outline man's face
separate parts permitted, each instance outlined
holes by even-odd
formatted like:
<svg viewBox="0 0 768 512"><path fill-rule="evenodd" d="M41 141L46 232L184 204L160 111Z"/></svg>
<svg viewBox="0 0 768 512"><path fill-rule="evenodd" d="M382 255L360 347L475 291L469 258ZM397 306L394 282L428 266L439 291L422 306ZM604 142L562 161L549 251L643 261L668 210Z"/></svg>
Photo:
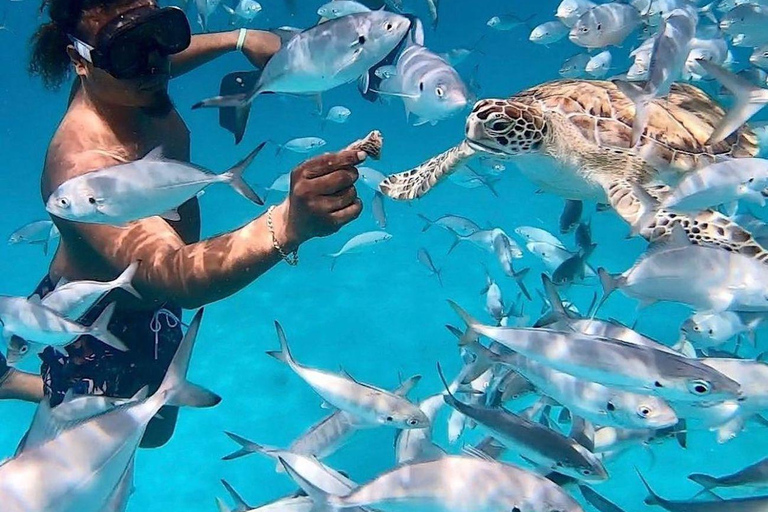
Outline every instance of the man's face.
<svg viewBox="0 0 768 512"><path fill-rule="evenodd" d="M169 58L156 51L151 51L149 59L151 66L150 73L137 78L119 80L106 71L97 67L78 56L74 56L76 71L87 83L88 90L102 101L109 104L146 109L149 114L166 115L172 107L167 91L169 78ZM121 14L136 7L157 5L154 0L127 1L109 8L93 9L84 14L79 26L79 33L86 37L85 42L91 45L96 46L96 36L102 28Z"/></svg>

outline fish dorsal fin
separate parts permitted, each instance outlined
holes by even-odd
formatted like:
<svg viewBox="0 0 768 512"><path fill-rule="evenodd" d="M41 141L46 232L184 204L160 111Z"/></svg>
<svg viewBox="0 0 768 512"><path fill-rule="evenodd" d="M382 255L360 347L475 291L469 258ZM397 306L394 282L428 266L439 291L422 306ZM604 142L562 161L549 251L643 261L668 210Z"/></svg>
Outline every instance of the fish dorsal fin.
<svg viewBox="0 0 768 512"><path fill-rule="evenodd" d="M572 428L569 437L591 452L594 452L594 437L595 433L594 426L584 418L572 415Z"/></svg>
<svg viewBox="0 0 768 512"><path fill-rule="evenodd" d="M235 503L236 511L241 512L245 512L249 510L253 510L253 507L246 503L242 497L226 480L222 479L221 482L229 494L232 499Z"/></svg>
<svg viewBox="0 0 768 512"><path fill-rule="evenodd" d="M40 295L36 294L32 294L27 300L29 300L27 301L33 304L40 305L42 304Z"/></svg>
<svg viewBox="0 0 768 512"><path fill-rule="evenodd" d="M416 17L412 16L408 16L411 20L411 28L408 33L407 40L407 46L415 45L424 46L425 40L424 30L423 25L420 19Z"/></svg>
<svg viewBox="0 0 768 512"><path fill-rule="evenodd" d="M154 148L147 153L141 160L164 160L164 149L162 145L161 145Z"/></svg>
<svg viewBox="0 0 768 512"><path fill-rule="evenodd" d="M146 399L149 394L149 388L148 386L144 386L139 390L131 397L130 401L140 401Z"/></svg>
<svg viewBox="0 0 768 512"><path fill-rule="evenodd" d="M558 320L564 320L569 318L564 306L555 286L550 277L543 273L541 276L547 299L551 306L553 312L556 316Z"/></svg>
<svg viewBox="0 0 768 512"><path fill-rule="evenodd" d="M415 375L405 381L397 388L392 393L398 396L405 397L416 385L422 379L421 375Z"/></svg>
<svg viewBox="0 0 768 512"><path fill-rule="evenodd" d="M659 252L675 249L681 249L693 245L685 232L684 228L679 224L675 224L672 228L671 233L667 236L649 245L644 256L646 257Z"/></svg>

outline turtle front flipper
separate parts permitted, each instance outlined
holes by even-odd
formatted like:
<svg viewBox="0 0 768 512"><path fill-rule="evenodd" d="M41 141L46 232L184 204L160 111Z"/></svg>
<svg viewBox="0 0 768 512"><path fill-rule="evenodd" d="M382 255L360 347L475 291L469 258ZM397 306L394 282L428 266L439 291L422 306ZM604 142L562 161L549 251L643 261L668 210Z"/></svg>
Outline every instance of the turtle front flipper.
<svg viewBox="0 0 768 512"><path fill-rule="evenodd" d="M670 235L675 224L681 226L692 243L723 248L730 251L747 255L768 264L768 252L754 239L750 233L727 217L713 210L704 210L695 214L682 214L658 208L658 192L625 180L618 179L605 184L603 187L614 210L629 223L634 233L638 234L650 242L656 241Z"/></svg>
<svg viewBox="0 0 768 512"><path fill-rule="evenodd" d="M462 143L432 158L414 169L391 175L381 182L379 186L381 192L392 199L401 200L410 200L419 198L426 194L437 183L454 172L474 155L476 151L464 140Z"/></svg>

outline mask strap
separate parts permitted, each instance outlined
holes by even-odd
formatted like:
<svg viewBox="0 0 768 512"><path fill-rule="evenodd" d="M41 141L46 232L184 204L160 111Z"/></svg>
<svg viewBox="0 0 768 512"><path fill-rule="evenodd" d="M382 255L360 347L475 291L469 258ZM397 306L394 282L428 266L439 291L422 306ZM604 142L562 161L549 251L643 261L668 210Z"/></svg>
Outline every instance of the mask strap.
<svg viewBox="0 0 768 512"><path fill-rule="evenodd" d="M84 59L90 63L93 64L91 56L91 52L94 48L81 40L69 34L68 36L74 47L77 53Z"/></svg>

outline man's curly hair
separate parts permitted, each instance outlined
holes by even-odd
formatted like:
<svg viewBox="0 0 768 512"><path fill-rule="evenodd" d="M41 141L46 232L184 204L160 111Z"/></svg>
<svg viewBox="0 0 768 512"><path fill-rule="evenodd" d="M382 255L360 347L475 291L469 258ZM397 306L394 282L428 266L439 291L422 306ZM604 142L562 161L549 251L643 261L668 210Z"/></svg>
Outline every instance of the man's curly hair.
<svg viewBox="0 0 768 512"><path fill-rule="evenodd" d="M67 53L67 47L71 44L68 35L74 33L84 13L92 9L109 7L113 5L126 3L126 0L44 0L40 8L41 15L46 9L51 20L41 25L32 37L31 42L31 51L28 70L31 75L40 77L47 89L57 89L63 82L69 78L71 72L70 59Z"/></svg>

